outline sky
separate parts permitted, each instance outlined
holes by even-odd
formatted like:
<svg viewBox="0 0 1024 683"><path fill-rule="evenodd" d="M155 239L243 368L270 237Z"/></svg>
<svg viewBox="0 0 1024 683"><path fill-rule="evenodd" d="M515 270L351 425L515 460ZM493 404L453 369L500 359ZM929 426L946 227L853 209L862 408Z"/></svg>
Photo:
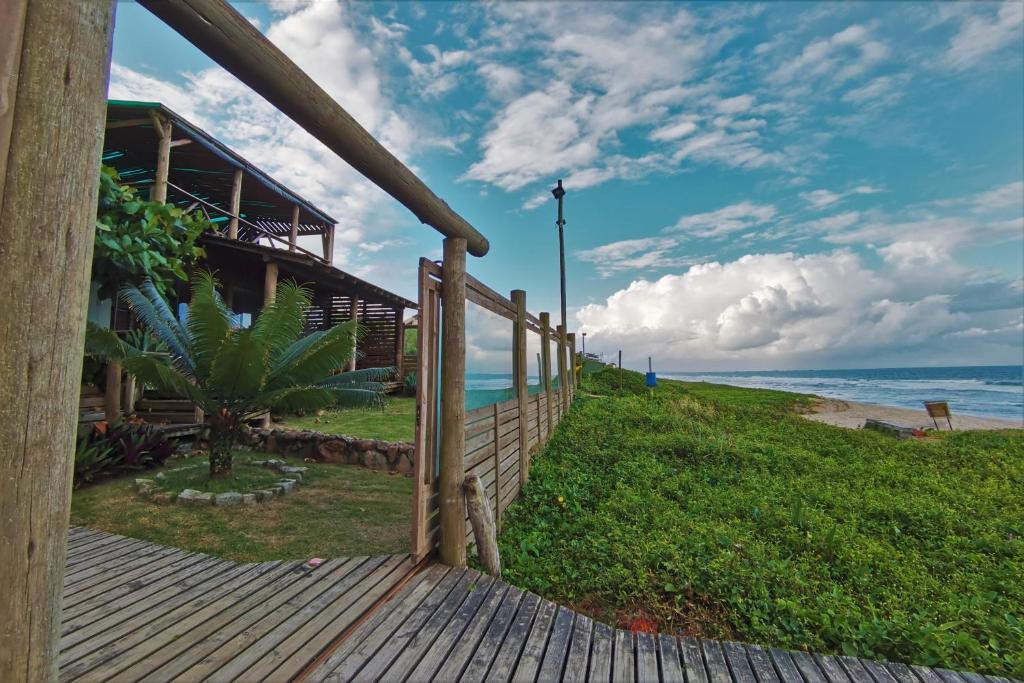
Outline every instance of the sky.
<svg viewBox="0 0 1024 683"><path fill-rule="evenodd" d="M679 371L1022 364L1024 349L1024 2L927 3L443 3L274 0L233 4L243 14L492 243L489 255L468 259L469 272L500 292L525 288L529 310L559 312L557 209L549 190L560 177L565 185L568 328L587 333L587 350L612 356L621 348L626 365ZM335 264L414 300L418 257L441 258L441 237L133 1L118 3L110 97L163 102L338 219ZM504 354L503 334L479 334L468 345L481 361Z"/></svg>

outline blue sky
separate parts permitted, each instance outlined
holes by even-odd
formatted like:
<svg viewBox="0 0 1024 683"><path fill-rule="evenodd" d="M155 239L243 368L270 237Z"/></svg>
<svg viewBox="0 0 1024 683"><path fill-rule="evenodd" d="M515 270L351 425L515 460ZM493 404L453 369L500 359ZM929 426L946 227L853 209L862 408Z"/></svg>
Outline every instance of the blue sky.
<svg viewBox="0 0 1024 683"><path fill-rule="evenodd" d="M623 351L633 366L652 354L663 369L693 370L951 364L1020 363L1024 352L1024 132L1024 4L1008 3L529 4L284 2L236 3L236 7L492 241L491 254L470 261L470 271L500 291L526 288L530 310L558 310L555 204L548 191L558 177L565 181L570 326L588 332L588 350ZM440 255L440 238L140 7L128 2L119 4L110 95L160 101L193 120L340 220L335 259L342 267L414 299L416 258Z"/></svg>

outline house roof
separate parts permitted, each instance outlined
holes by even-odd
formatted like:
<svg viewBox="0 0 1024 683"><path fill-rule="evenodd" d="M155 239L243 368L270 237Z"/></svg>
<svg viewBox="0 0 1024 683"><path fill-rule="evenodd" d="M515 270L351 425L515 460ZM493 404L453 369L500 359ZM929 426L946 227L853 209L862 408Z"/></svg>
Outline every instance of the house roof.
<svg viewBox="0 0 1024 683"><path fill-rule="evenodd" d="M124 181L137 187L147 187L154 182L158 140L150 112L154 112L172 121L172 140L190 140L188 144L176 145L171 149L169 183L227 212L235 169L243 169L244 175L239 213L241 217L272 233L288 236L294 205L299 206L299 235L317 235L338 222L330 215L282 184L197 126L158 102L109 100L107 111L107 127L104 144L103 162L116 168ZM175 204L189 205L193 200L169 186L168 199ZM241 226L239 239L255 241L259 237L253 229ZM226 222L228 217L210 214L214 222Z"/></svg>

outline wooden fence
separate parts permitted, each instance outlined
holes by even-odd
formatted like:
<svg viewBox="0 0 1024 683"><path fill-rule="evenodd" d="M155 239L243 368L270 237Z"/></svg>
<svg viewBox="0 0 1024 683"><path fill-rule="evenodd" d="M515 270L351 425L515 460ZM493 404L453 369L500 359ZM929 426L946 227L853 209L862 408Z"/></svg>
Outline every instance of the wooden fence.
<svg viewBox="0 0 1024 683"><path fill-rule="evenodd" d="M525 292L514 291L510 300L466 274L466 301L513 322L513 383L516 390L516 398L467 411L464 420L465 429L462 462L464 476L475 475L481 479L499 528L505 511L517 496L528 479L531 454L545 444L565 412L575 389L575 371L559 378L559 387L552 382L551 371L554 364L572 368L572 344L557 344L559 356L552 358L548 350L549 340L558 342L558 337L550 327L547 313L535 317L525 310ZM418 558L432 551L440 541L440 502L439 479L440 464L439 375L441 347L440 322L442 306L442 268L429 260L421 259L419 273L419 301L420 311L417 362L417 401L415 447L415 477L412 534L412 552ZM540 336L542 363L541 391L530 394L527 388L527 333ZM472 531L463 505L466 546L473 543Z"/></svg>

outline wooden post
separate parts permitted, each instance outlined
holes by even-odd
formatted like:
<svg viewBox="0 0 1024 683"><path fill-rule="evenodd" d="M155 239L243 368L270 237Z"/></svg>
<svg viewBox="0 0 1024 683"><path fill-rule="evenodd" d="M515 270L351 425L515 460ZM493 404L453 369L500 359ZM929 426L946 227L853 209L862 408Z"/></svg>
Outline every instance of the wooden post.
<svg viewBox="0 0 1024 683"><path fill-rule="evenodd" d="M328 264L333 264L333 257L335 233L336 226L330 225L325 227L325 231L322 237L324 254L324 258Z"/></svg>
<svg viewBox="0 0 1024 683"><path fill-rule="evenodd" d="M105 123L105 103L114 13L113 0L7 0L0 3L0 245L0 349L0 381L5 399L0 406L0 641L0 681L48 681L57 679L60 609L66 549L74 444L77 424L86 315L97 204L98 173Z"/></svg>
<svg viewBox="0 0 1024 683"><path fill-rule="evenodd" d="M358 337L358 323L353 332L353 352L349 364L348 371L355 371L357 367ZM351 297L351 320L358 322L360 318L359 313L359 308L361 301L356 294Z"/></svg>
<svg viewBox="0 0 1024 683"><path fill-rule="evenodd" d="M122 407L124 415L129 416L135 412L134 409L136 397L136 385L135 378L126 374L124 378L124 388L123 403Z"/></svg>
<svg viewBox="0 0 1024 683"><path fill-rule="evenodd" d="M500 557L496 539L496 527L489 508L487 495L481 480L475 474L467 477L463 486L470 520L480 562L486 572L496 578L501 578Z"/></svg>
<svg viewBox="0 0 1024 683"><path fill-rule="evenodd" d="M567 338L568 346L567 351L569 367L571 394L570 401L575 398L576 391L578 386L578 379L576 369L576 346L574 333L568 333Z"/></svg>
<svg viewBox="0 0 1024 683"><path fill-rule="evenodd" d="M572 379L568 376L567 369L567 360L566 356L567 342L566 331L564 325L557 325L557 332L558 363L559 379L560 409L560 416L564 414L568 409L569 403L569 385Z"/></svg>
<svg viewBox="0 0 1024 683"><path fill-rule="evenodd" d="M122 367L119 362L108 362L106 369L106 382L104 404L105 419L109 422L117 420L121 417Z"/></svg>
<svg viewBox="0 0 1024 683"><path fill-rule="evenodd" d="M465 370L466 240L462 238L446 238L444 242L442 272L441 426L439 494L441 535L440 544L440 560L453 567L466 566L465 522L466 512L462 487L464 476L465 424Z"/></svg>
<svg viewBox="0 0 1024 683"><path fill-rule="evenodd" d="M399 382L404 384L404 348L405 344L404 329L404 308L397 307L394 309L396 326L395 335L395 358L396 378Z"/></svg>
<svg viewBox="0 0 1024 683"><path fill-rule="evenodd" d="M235 170L233 175L229 209L230 215L228 230L228 238L237 240L238 232L240 205L243 175L243 172L241 168Z"/></svg>
<svg viewBox="0 0 1024 683"><path fill-rule="evenodd" d="M275 300L279 273L279 267L277 263L272 261L266 262L265 271L264 290L263 305L267 306Z"/></svg>
<svg viewBox="0 0 1024 683"><path fill-rule="evenodd" d="M528 422L528 403L529 395L527 375L527 359L526 292L522 290L512 290L510 299L516 308L516 318L514 322L513 357L514 380L518 404L519 424L519 473L520 489L525 486L528 480L530 464Z"/></svg>
<svg viewBox="0 0 1024 683"><path fill-rule="evenodd" d="M502 512L501 503L502 493L501 489L500 446L499 413L499 403L494 403L493 408L494 430L493 429L494 447L493 452L495 476L495 520L498 530L501 526Z"/></svg>
<svg viewBox="0 0 1024 683"><path fill-rule="evenodd" d="M543 312L539 315L542 331L542 341L541 348L543 383L547 400L547 409L548 425L545 437L549 436L555 425L555 419L554 396L551 375L550 340L551 335L550 316L549 312Z"/></svg>
<svg viewBox="0 0 1024 683"><path fill-rule="evenodd" d="M158 116L153 116L158 138L158 149L156 167L151 197L152 201L166 203L168 186L169 170L169 160L172 138L172 125L170 121Z"/></svg>
<svg viewBox="0 0 1024 683"><path fill-rule="evenodd" d="M292 210L292 214L289 238L289 251L295 251L297 243L298 229L300 212L300 208L298 204L294 204Z"/></svg>

